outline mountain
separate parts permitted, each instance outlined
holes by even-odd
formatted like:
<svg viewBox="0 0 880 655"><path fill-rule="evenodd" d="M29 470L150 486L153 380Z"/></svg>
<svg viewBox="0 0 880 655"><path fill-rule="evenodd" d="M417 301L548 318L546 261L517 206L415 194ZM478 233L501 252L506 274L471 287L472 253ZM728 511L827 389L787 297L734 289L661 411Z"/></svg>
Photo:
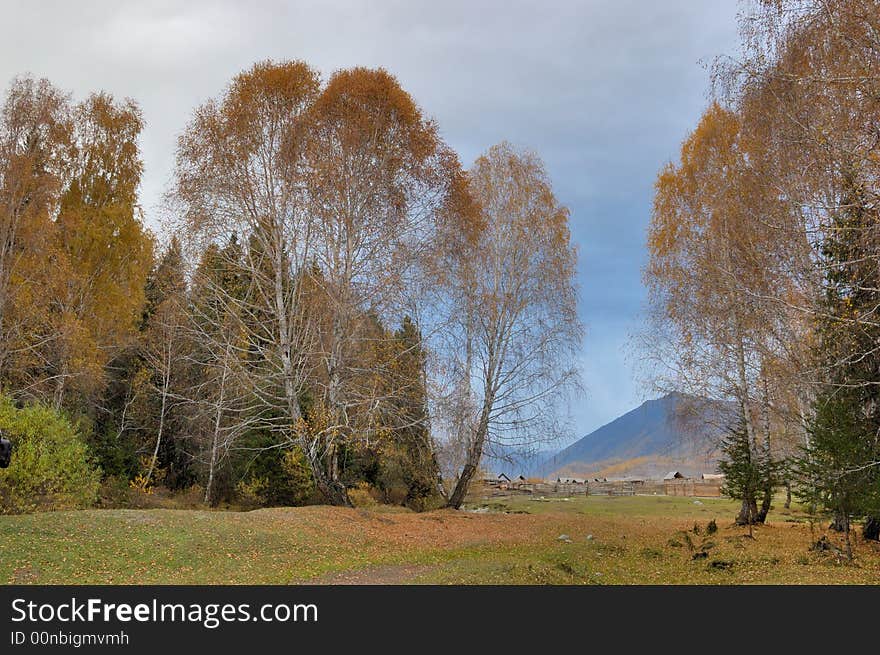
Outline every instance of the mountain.
<svg viewBox="0 0 880 655"><path fill-rule="evenodd" d="M722 426L727 422L726 418L733 408L733 404L677 393L671 393L661 398L648 401L584 437L556 454L546 458L537 469L542 477L570 476L575 477L614 477L635 476L658 477L671 470L679 470L688 476L716 470Z"/></svg>

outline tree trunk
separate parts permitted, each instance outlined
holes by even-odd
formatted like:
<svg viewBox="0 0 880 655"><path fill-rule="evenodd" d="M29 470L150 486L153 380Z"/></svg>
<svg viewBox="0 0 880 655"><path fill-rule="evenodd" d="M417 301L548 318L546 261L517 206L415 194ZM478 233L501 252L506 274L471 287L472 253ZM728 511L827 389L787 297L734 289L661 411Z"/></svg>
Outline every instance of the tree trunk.
<svg viewBox="0 0 880 655"><path fill-rule="evenodd" d="M756 499L753 493L742 500L741 508L736 520L736 525L751 525L758 522L759 513Z"/></svg>
<svg viewBox="0 0 880 655"><path fill-rule="evenodd" d="M354 506L350 499L345 486L339 482L323 480L317 481L316 485L318 489L331 505L341 507L352 507Z"/></svg>
<svg viewBox="0 0 880 655"><path fill-rule="evenodd" d="M869 540L880 541L880 517L876 516L868 516L863 524L862 535L864 539Z"/></svg>
<svg viewBox="0 0 880 655"><path fill-rule="evenodd" d="M313 473L317 488L331 505L350 507L353 506L346 487L339 479L338 468L338 446L334 437L328 436L323 462L309 459L314 462ZM333 323L333 342L328 363L328 400L333 418L338 425L346 425L345 409L342 405L342 379L341 375L342 361L341 349L344 335L343 318L337 311Z"/></svg>
<svg viewBox="0 0 880 655"><path fill-rule="evenodd" d="M784 505L784 509L791 509L792 495L791 484L790 480L786 480L784 484L786 491L786 499Z"/></svg>
<svg viewBox="0 0 880 655"><path fill-rule="evenodd" d="M322 455L317 444L313 443L310 445L303 442L301 446L312 474L313 480L318 491L331 506L354 507L347 490L343 483L329 474L328 457L331 453L326 452Z"/></svg>
<svg viewBox="0 0 880 655"><path fill-rule="evenodd" d="M68 373L67 363L62 364L62 368L54 394L53 402L53 406L56 411L60 411L63 405L63 401Z"/></svg>
<svg viewBox="0 0 880 655"><path fill-rule="evenodd" d="M763 524L771 508L773 492L773 480L771 476L772 464L770 412L769 387L766 376L762 376L762 418L764 437L764 441L761 454L763 465L767 467L763 483L763 495L761 507L756 519L758 523Z"/></svg>
<svg viewBox="0 0 880 655"><path fill-rule="evenodd" d="M474 438L468 451L467 460L447 504L448 508L459 509L465 500L469 485L477 471L488 434L489 420L493 402L492 395L488 395L485 400ZM485 388L491 389L488 383Z"/></svg>
<svg viewBox="0 0 880 655"><path fill-rule="evenodd" d="M222 405L224 397L224 388L225 384L221 383L221 393L216 412L213 432L208 475L205 492L205 503L213 506L213 486L218 456L220 423L222 415Z"/></svg>
<svg viewBox="0 0 880 655"><path fill-rule="evenodd" d="M329 453L323 457L318 454L318 449L314 444L310 446L306 439L298 439L300 446L305 454L316 487L328 503L335 506L349 507L353 506L346 487L332 472L334 464L330 460L334 456Z"/></svg>
<svg viewBox="0 0 880 655"><path fill-rule="evenodd" d="M295 373L292 356L293 342L287 304L284 297L284 283L286 272L284 264L285 260L281 243L277 239L273 246L275 250L274 256L275 276L274 283L275 309L279 332L278 346L279 356L282 363L282 373L290 426L296 426L302 417L295 382ZM329 479L325 472L325 463L318 457L306 438L300 438L299 442L303 452L307 454L307 460L316 486L319 491L331 505L353 507L344 484L336 480Z"/></svg>
<svg viewBox="0 0 880 655"><path fill-rule="evenodd" d="M753 527L755 520L754 521L756 507L754 501L747 503L744 499L743 503L743 507L737 520L737 525L747 525L749 529L749 537L753 539ZM742 518L742 524L740 521Z"/></svg>
<svg viewBox="0 0 880 655"><path fill-rule="evenodd" d="M853 552L851 538L851 528L849 515L845 513L843 517L845 540L845 550L847 561L853 561Z"/></svg>
<svg viewBox="0 0 880 655"><path fill-rule="evenodd" d="M212 505L213 484L217 459L217 435L215 434L212 443L211 456L210 456L208 477L206 485L204 501L207 505Z"/></svg>
<svg viewBox="0 0 880 655"><path fill-rule="evenodd" d="M231 342L227 342L220 381L219 393L217 399L212 438L208 477L205 493L205 504L214 505L214 497L213 499L215 474L219 456L219 447L221 426L226 399L226 387L229 375L229 364L231 352Z"/></svg>
<svg viewBox="0 0 880 655"><path fill-rule="evenodd" d="M756 515L756 523L764 524L767 516L772 505L772 487L766 487L763 491L762 503L760 508Z"/></svg>
<svg viewBox="0 0 880 655"><path fill-rule="evenodd" d="M477 467L469 461L465 464L447 504L447 507L459 510L465 499L469 485L477 469Z"/></svg>
<svg viewBox="0 0 880 655"><path fill-rule="evenodd" d="M334 480L325 474L324 467L320 461L316 461L311 455L308 459L313 472L314 481L318 490L331 505L343 507L353 507L353 504L348 494L347 488L338 480Z"/></svg>
<svg viewBox="0 0 880 655"><path fill-rule="evenodd" d="M155 447L153 452L148 471L145 477L144 488L146 488L150 481L156 465L164 430L165 419L168 393L170 385L170 374L167 369L163 377L163 383L159 422Z"/></svg>

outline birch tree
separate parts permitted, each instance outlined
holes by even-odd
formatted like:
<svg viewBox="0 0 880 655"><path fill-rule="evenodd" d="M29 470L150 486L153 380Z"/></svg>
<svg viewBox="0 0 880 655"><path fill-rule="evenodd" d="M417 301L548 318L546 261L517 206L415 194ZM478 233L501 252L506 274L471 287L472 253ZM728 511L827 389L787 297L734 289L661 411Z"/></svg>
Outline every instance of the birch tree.
<svg viewBox="0 0 880 655"><path fill-rule="evenodd" d="M221 95L198 108L178 143L176 181L170 197L183 217L183 226L197 249L226 243L234 232L249 246L243 261L229 264L247 268L248 290L236 298L217 285L213 299L227 308L221 315L235 318L254 357L245 382L274 419L267 427L277 434L279 443L295 441L308 453L299 398L305 387L313 336L299 307L299 286L293 283L298 273L311 263L311 244L304 184L304 118L320 89L318 74L302 62L260 63L236 77ZM325 479L320 461L309 460L318 485ZM327 484L322 488L333 501L340 500Z"/></svg>
<svg viewBox="0 0 880 655"><path fill-rule="evenodd" d="M567 392L577 383L577 369L572 363L582 332L576 308L576 252L570 243L568 210L558 203L541 160L534 154L502 142L479 158L467 175L467 186L479 211L474 228L472 239L452 235L458 267L451 272L447 281L458 323L459 342L449 353L449 370L461 378L455 386L469 395L469 402L458 407L474 409L464 419L466 459L448 501L449 507L460 508L488 443L521 444L551 439L563 433L560 409L564 407Z"/></svg>
<svg viewBox="0 0 880 655"><path fill-rule="evenodd" d="M386 332L369 328L377 320L401 316L409 287L431 242L434 216L458 167L456 159L440 140L434 123L424 118L413 100L386 71L358 69L336 73L322 90L316 73L300 62L277 64L266 62L238 76L220 98L201 107L179 142L177 181L173 196L180 204L187 229L201 249L236 232L247 245L243 259L247 287L239 297L222 299L246 336L249 386L273 419L279 445L297 445L308 459L317 488L333 504L350 505L338 464L340 447L356 447L375 432L380 406L389 404L375 378L391 362L364 353L380 351ZM303 400L313 396L319 400L310 415L304 413Z"/></svg>
<svg viewBox="0 0 880 655"><path fill-rule="evenodd" d="M106 382L105 367L112 357L133 340L142 317L146 280L153 263L153 237L144 227L137 194L143 170L137 141L144 124L139 107L131 100L117 101L109 94L95 93L74 108L74 140L69 161L70 180L61 198L54 234L57 241L55 271L60 278L53 289L50 320L56 337L40 350L45 358L46 394L51 393L55 406L89 413Z"/></svg>
<svg viewBox="0 0 880 655"><path fill-rule="evenodd" d="M848 430L862 442L851 446L851 453L871 453L880 430L877 330L878 289L877 208L880 197L880 160L877 156L877 117L880 113L880 18L873 0L844 0L832 3L810 0L778 0L753 3L744 14L742 30L747 49L745 60L721 66L723 82L730 86L743 114L745 126L763 146L766 162L765 184L788 203L789 238L780 240L808 253L801 266L792 270L792 278L803 279L805 292L794 298L774 297L776 307L799 312L808 328L797 377L793 376L807 450L822 458L809 435L829 433L820 424L842 397L860 404L861 430ZM879 535L876 507L866 521L872 539ZM861 466L878 469L877 457L869 457ZM850 518L837 515L834 525L844 527ZM822 484L820 479L802 481L808 485Z"/></svg>
<svg viewBox="0 0 880 655"><path fill-rule="evenodd" d="M403 313L415 279L421 272L421 260L429 257L434 246L435 222L459 169L457 159L440 138L436 124L425 118L413 100L387 71L358 68L335 73L316 101L308 125L308 189L315 262L322 275L313 279L321 284L329 319L328 331L321 335L319 394L331 418L325 429L315 436L309 450L326 461L328 482L339 488L337 459L340 446L358 446L374 433L377 418L397 407L394 397L401 387L376 384L377 377L391 377L401 355L373 358L365 371L365 359L357 355L366 351L390 353L394 337L389 331L371 329L367 315L394 322Z"/></svg>
<svg viewBox="0 0 880 655"><path fill-rule="evenodd" d="M741 137L740 118L733 112L714 103L706 112L694 132L683 144L679 164L668 164L659 175L648 242L650 259L644 274L658 322L668 322L673 340L672 379L698 395L736 400L738 416L729 427L743 430L753 462L769 458L771 449L765 359L770 353L774 319L755 298L763 296L772 283L768 271L773 270L771 252L763 241L767 231L756 228L759 217L772 216L775 204L754 185L755 174ZM768 478L763 511L759 513L754 495L746 493L738 521L751 524L754 519L763 522L772 494Z"/></svg>
<svg viewBox="0 0 880 655"><path fill-rule="evenodd" d="M50 341L53 336L46 323L51 285L45 264L53 256L51 235L54 229L52 221L57 212L61 194L69 177L66 166L73 130L69 97L47 81L24 77L15 79L8 88L0 114L0 374L17 389L25 388L31 380L20 371L32 369L35 363L34 346Z"/></svg>

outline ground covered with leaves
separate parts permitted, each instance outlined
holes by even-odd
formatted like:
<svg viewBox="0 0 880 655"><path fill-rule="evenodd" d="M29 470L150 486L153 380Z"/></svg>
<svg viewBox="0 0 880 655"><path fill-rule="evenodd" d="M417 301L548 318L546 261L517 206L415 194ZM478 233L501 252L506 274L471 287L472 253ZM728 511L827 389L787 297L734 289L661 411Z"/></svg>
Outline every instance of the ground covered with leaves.
<svg viewBox="0 0 880 655"><path fill-rule="evenodd" d="M746 528L733 526L736 505L729 500L661 497L583 497L540 499L525 497L477 499L464 511L438 511L419 514L393 508L345 509L320 506L236 512L185 510L95 510L0 516L0 581L7 583L218 584L352 583L531 584L618 584L855 583L880 584L880 544L855 539L855 563L847 563L839 556L840 535L826 532L827 522L814 522L799 510L774 510L767 525L756 528L751 539ZM810 548L825 535L824 547Z"/></svg>

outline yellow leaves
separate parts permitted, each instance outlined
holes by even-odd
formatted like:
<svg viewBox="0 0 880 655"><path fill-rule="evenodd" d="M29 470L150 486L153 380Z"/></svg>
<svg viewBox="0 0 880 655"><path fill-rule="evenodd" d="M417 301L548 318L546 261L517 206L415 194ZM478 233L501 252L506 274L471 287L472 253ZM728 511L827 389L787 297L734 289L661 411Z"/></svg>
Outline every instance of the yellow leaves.
<svg viewBox="0 0 880 655"><path fill-rule="evenodd" d="M698 125L682 146L680 162L664 166L657 178L653 211L648 236L649 261L643 277L655 296L664 300L658 307L681 329L698 329L704 319L709 322L704 327L712 332L712 316L722 320L747 298L745 289L760 295L771 285L769 274L775 268L777 254L765 243L775 237L761 222L774 205L764 185L756 184L741 143L741 121L736 113L713 102L703 115ZM715 338L717 334L703 334L705 338Z"/></svg>
<svg viewBox="0 0 880 655"><path fill-rule="evenodd" d="M57 220L59 247L66 257L68 283L74 285L72 291L80 300L79 314L90 326L101 346L108 346L122 338L134 328L144 301L144 285L153 260L153 240L140 221L136 195L143 167L136 142L143 125L140 109L131 101L116 103L108 94L94 94L77 108L74 178L62 199L61 210Z"/></svg>
<svg viewBox="0 0 880 655"><path fill-rule="evenodd" d="M133 479L128 482L131 489L136 490L147 495L152 495L154 488L153 481L149 479L142 473L138 473Z"/></svg>
<svg viewBox="0 0 880 655"><path fill-rule="evenodd" d="M74 161L73 165L74 181L71 187L80 203L96 206L103 206L121 202L130 207L134 205L143 169L143 163L139 155L137 140L144 126L141 110L133 100L128 99L118 103L108 93L94 93L74 109L75 122Z"/></svg>
<svg viewBox="0 0 880 655"><path fill-rule="evenodd" d="M165 469L157 467L151 457L141 456L139 459L139 466L141 470L129 482L129 488L138 492L149 496L153 494L157 485L161 485L165 479L167 471Z"/></svg>
<svg viewBox="0 0 880 655"><path fill-rule="evenodd" d="M248 70L237 75L232 82L224 105L226 117L235 121L237 112L241 112L242 117L254 118L260 108L273 104L277 107L304 105L313 99L319 88L320 82L318 73L304 62L298 60L281 62L267 60L255 64Z"/></svg>
<svg viewBox="0 0 880 655"><path fill-rule="evenodd" d="M419 159L430 156L439 142L435 126L424 121L421 112L409 94L401 88L397 80L384 69L371 69L357 67L335 72L314 105L313 116L318 130L332 125L340 144L347 149L357 149L381 139L385 141L382 146L408 150ZM393 132L403 137L404 141L395 143L387 138Z"/></svg>
<svg viewBox="0 0 880 655"><path fill-rule="evenodd" d="M93 94L75 107L48 83L24 80L9 91L21 102L6 105L4 120L30 120L33 115L54 123L38 129L44 140L35 146L36 160L31 161L32 169L43 171L46 179L28 182L31 209L20 216L15 245L19 255L13 263L0 263L10 287L7 306L1 308L7 334L14 334L21 342L3 344L17 353L11 375L14 385L53 395L58 403L70 389L89 396L102 387L104 364L133 333L143 303L146 274L152 264L152 239L142 226L136 197L142 169L137 140L144 123L139 109L133 101L116 102L109 94ZM42 103L39 112L33 102Z"/></svg>

